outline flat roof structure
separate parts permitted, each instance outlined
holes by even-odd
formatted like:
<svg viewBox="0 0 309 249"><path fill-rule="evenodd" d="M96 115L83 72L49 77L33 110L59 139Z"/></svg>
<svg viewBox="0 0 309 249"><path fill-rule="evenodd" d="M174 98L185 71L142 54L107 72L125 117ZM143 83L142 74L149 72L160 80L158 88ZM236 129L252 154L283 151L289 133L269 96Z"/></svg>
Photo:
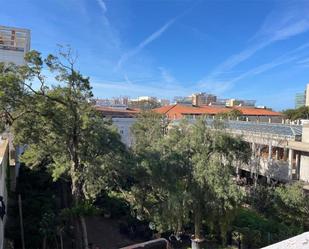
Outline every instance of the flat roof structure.
<svg viewBox="0 0 309 249"><path fill-rule="evenodd" d="M137 116L140 112L140 110L139 109L129 108L115 108L109 107L95 106L95 109L103 114L103 116L107 117L116 118L133 118Z"/></svg>
<svg viewBox="0 0 309 249"><path fill-rule="evenodd" d="M294 140L299 140L302 135L302 125L283 124L271 123L262 123L242 121L226 120L221 120L219 121L223 128L233 131L237 131L246 133L267 134L273 136L291 139ZM205 119L208 126L213 127L215 120L213 119ZM194 119L190 119L188 122L193 123L197 121ZM172 123L177 125L181 121L176 120Z"/></svg>

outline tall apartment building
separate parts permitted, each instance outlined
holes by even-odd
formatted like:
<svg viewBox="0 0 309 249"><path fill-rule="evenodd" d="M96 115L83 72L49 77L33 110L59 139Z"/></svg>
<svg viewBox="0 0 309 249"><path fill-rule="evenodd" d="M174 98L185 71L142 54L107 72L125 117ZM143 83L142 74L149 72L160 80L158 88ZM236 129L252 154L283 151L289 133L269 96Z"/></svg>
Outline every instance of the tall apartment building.
<svg viewBox="0 0 309 249"><path fill-rule="evenodd" d="M305 106L306 98L306 92L305 94L306 90L304 93L296 93L295 98L295 107L296 109L300 107Z"/></svg>
<svg viewBox="0 0 309 249"><path fill-rule="evenodd" d="M25 62L24 58L26 53L29 52L30 48L30 31L31 30L12 27L0 26L0 62L11 63L13 63L17 65L23 65Z"/></svg>
<svg viewBox="0 0 309 249"><path fill-rule="evenodd" d="M305 96L305 106L309 106L309 84L306 85Z"/></svg>
<svg viewBox="0 0 309 249"><path fill-rule="evenodd" d="M212 103L215 103L217 100L217 96L216 96L212 94L207 94L204 92L200 93L198 93L192 94L192 105L196 106L209 105Z"/></svg>
<svg viewBox="0 0 309 249"><path fill-rule="evenodd" d="M304 106L309 106L309 84L307 84L305 89L304 92L300 93L296 93L295 96L295 108L298 108Z"/></svg>
<svg viewBox="0 0 309 249"><path fill-rule="evenodd" d="M168 99L159 99L159 104L160 102L161 106L166 106L170 104L170 100Z"/></svg>
<svg viewBox="0 0 309 249"><path fill-rule="evenodd" d="M233 99L227 99L226 102L226 106L232 107L235 106L245 106L254 107L256 102L255 100L249 100L235 99L231 98Z"/></svg>

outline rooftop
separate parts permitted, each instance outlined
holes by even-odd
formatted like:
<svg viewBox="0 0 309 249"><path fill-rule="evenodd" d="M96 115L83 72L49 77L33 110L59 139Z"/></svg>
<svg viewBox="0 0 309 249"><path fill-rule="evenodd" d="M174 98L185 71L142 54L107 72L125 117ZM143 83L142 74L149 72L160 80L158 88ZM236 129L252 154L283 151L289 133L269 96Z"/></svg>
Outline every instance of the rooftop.
<svg viewBox="0 0 309 249"><path fill-rule="evenodd" d="M224 127L229 130L249 133L253 133L268 134L274 136L289 138L291 138L295 139L301 137L302 133L302 125L281 124L273 123L259 123L255 122L237 121L233 121L229 120L231 121L221 121ZM207 124L211 127L214 121L213 119L206 119ZM178 124L180 122L178 121L174 121L174 124ZM194 118L193 120L190 120L190 122L195 122Z"/></svg>
<svg viewBox="0 0 309 249"><path fill-rule="evenodd" d="M198 107L178 104L174 105L167 106L156 108L155 107L154 111L168 116L171 118L175 118L177 119L182 117L185 115L215 115L221 113L228 112L234 110L238 110L245 116L281 116L284 114L267 109L258 108L252 107L226 107L206 106L202 106Z"/></svg>
<svg viewBox="0 0 309 249"><path fill-rule="evenodd" d="M107 117L111 117L115 118L118 117L129 118L136 117L140 111L139 109L129 108L117 108L107 107L97 106L94 108L103 114L103 115Z"/></svg>

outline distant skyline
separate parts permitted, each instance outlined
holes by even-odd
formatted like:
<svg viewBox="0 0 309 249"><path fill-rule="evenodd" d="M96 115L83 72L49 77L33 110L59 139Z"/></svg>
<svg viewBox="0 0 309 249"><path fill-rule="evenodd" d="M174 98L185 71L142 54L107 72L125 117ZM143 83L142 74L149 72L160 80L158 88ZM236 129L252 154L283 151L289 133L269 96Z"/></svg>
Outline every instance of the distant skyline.
<svg viewBox="0 0 309 249"><path fill-rule="evenodd" d="M278 110L294 107L294 98L296 93L303 92L309 79L309 1L266 0L262 1L150 0L0 0L0 25L27 28L31 30L31 48L40 51L44 54L57 52L57 44L70 44L79 54L78 69L85 75L90 77L95 96L101 98L120 96L128 96L132 98L147 95L171 99L175 96L185 96L195 92L212 93L224 98L256 99L258 105L265 105Z"/></svg>

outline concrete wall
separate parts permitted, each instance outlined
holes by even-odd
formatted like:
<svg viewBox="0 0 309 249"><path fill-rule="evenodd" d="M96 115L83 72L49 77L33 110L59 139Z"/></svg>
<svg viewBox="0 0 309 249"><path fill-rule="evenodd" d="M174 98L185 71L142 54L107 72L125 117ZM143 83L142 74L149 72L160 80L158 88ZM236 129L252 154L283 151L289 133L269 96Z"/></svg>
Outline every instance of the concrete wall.
<svg viewBox="0 0 309 249"><path fill-rule="evenodd" d="M7 172L9 165L9 148L7 140L0 140L0 195L3 196L4 202L7 208ZM4 230L6 219L6 215L5 215L3 220L0 219L0 249L4 249Z"/></svg>
<svg viewBox="0 0 309 249"><path fill-rule="evenodd" d="M307 152L302 152L300 159L300 173L299 171L300 175L300 180L302 180L306 182L309 182L309 153Z"/></svg>
<svg viewBox="0 0 309 249"><path fill-rule="evenodd" d="M281 116L247 116L247 119L245 120L252 122L257 122L270 123L268 122L275 123L282 123L283 117Z"/></svg>
<svg viewBox="0 0 309 249"><path fill-rule="evenodd" d="M299 178L304 181L309 182L309 152L302 151L301 153L300 160L300 167ZM305 121L303 122L302 139L303 144L306 148L309 145L309 123ZM307 85L307 87L308 88L309 85ZM308 89L307 89L307 93L308 93ZM305 149L309 150L308 149L308 148Z"/></svg>
<svg viewBox="0 0 309 249"><path fill-rule="evenodd" d="M250 172L254 173L256 172L260 175L274 179L284 182L287 182L289 179L289 164L287 161L277 160L271 160L269 163L267 159L262 158L259 160L254 160L252 161L248 164L244 164L240 166L240 169Z"/></svg>

